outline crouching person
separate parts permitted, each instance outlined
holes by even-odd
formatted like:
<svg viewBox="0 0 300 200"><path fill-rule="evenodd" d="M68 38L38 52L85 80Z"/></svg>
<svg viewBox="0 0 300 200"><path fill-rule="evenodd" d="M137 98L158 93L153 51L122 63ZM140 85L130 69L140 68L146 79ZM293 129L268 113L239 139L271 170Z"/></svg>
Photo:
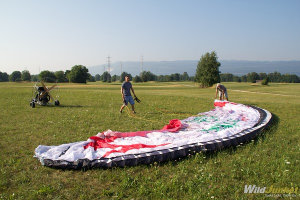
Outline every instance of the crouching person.
<svg viewBox="0 0 300 200"><path fill-rule="evenodd" d="M216 93L215 98L217 98L217 94L219 93L219 100L224 100L224 95L225 97L225 98L228 102L228 99L227 88L223 85L219 83L217 83L216 89Z"/></svg>

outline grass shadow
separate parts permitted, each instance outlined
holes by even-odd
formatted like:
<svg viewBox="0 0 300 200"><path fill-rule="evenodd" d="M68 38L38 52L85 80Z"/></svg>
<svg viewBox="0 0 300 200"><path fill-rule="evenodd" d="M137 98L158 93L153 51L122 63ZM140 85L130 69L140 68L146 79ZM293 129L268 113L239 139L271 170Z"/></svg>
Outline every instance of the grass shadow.
<svg viewBox="0 0 300 200"><path fill-rule="evenodd" d="M89 106L75 105L60 105L57 107L61 107L65 108L63 107L72 108L78 108L87 107L91 107Z"/></svg>
<svg viewBox="0 0 300 200"><path fill-rule="evenodd" d="M60 106L52 105L44 105L46 106L40 105L36 105L34 109L47 108L45 107L58 108L79 108L88 107L92 107L90 106L75 105L58 105Z"/></svg>

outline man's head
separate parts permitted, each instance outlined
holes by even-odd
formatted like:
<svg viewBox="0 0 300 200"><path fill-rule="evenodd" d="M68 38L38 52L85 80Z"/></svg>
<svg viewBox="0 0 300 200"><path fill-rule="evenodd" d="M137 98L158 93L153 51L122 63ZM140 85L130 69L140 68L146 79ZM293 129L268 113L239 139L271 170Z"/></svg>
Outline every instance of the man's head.
<svg viewBox="0 0 300 200"><path fill-rule="evenodd" d="M130 81L130 78L127 74L125 77L125 81L128 82Z"/></svg>
<svg viewBox="0 0 300 200"><path fill-rule="evenodd" d="M217 83L217 87L218 87L222 84L219 83Z"/></svg>

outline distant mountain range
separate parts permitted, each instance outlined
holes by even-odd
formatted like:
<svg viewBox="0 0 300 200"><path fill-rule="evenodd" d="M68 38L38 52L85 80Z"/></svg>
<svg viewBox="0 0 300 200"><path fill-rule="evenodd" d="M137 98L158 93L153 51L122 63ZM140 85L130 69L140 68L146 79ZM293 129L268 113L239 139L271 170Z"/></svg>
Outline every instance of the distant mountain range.
<svg viewBox="0 0 300 200"><path fill-rule="evenodd" d="M259 73L261 72L268 73L276 71L285 74L285 73L294 74L300 76L300 61L250 61L228 60L220 60L221 65L220 68L221 73L230 73L241 76L250 72L255 72ZM150 71L157 75L165 75L175 73L180 73L187 72L191 77L195 74L197 66L198 60L183 60L179 61L144 61L143 66L143 71ZM142 69L140 62L130 61L126 62L122 62L122 70L132 74L134 76L140 73ZM98 74L102 74L107 68L106 63L101 65L88 67L89 71L92 75ZM121 62L115 62L111 64L111 75L117 74L118 76L121 72Z"/></svg>

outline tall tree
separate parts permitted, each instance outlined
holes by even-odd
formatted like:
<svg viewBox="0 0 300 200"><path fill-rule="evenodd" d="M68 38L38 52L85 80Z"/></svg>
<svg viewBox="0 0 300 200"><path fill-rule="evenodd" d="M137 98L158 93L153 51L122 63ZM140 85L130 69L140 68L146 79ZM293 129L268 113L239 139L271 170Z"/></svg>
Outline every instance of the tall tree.
<svg viewBox="0 0 300 200"><path fill-rule="evenodd" d="M248 76L244 75L242 76L241 77L241 81L243 82L247 82L247 77Z"/></svg>
<svg viewBox="0 0 300 200"><path fill-rule="evenodd" d="M267 74L265 73L259 73L259 79L262 80L266 79L267 78Z"/></svg>
<svg viewBox="0 0 300 200"><path fill-rule="evenodd" d="M9 75L5 72L0 72L0 82L8 82L9 80Z"/></svg>
<svg viewBox="0 0 300 200"><path fill-rule="evenodd" d="M21 79L24 81L31 81L31 76L29 71L28 70L24 70L23 72L22 70Z"/></svg>
<svg viewBox="0 0 300 200"><path fill-rule="evenodd" d="M64 72L62 71L57 71L54 73L57 81L60 82L67 82L68 81L67 77L66 77Z"/></svg>
<svg viewBox="0 0 300 200"><path fill-rule="evenodd" d="M113 75L111 78L111 82L115 82L117 79L117 75Z"/></svg>
<svg viewBox="0 0 300 200"><path fill-rule="evenodd" d="M71 82L70 75L71 70L70 72L70 70L66 70L64 73L64 75L67 79L68 82Z"/></svg>
<svg viewBox="0 0 300 200"><path fill-rule="evenodd" d="M183 81L188 81L189 80L189 76L187 72L184 72L181 76L180 80L181 79Z"/></svg>
<svg viewBox="0 0 300 200"><path fill-rule="evenodd" d="M39 78L40 76L40 80L47 82L56 82L56 77L54 73L55 72L47 71L49 70L45 70L41 72L40 71Z"/></svg>
<svg viewBox="0 0 300 200"><path fill-rule="evenodd" d="M109 82L110 84L111 80L111 77L110 72L109 74L106 70L102 75L101 77L103 82Z"/></svg>
<svg viewBox="0 0 300 200"><path fill-rule="evenodd" d="M95 75L95 80L98 81L100 81L101 76L98 74Z"/></svg>
<svg viewBox="0 0 300 200"><path fill-rule="evenodd" d="M19 81L21 81L21 72L19 71L16 71L12 72L13 73L9 76L9 80L12 82Z"/></svg>
<svg viewBox="0 0 300 200"><path fill-rule="evenodd" d="M88 75L89 77L87 81L92 82L96 82L94 75L93 77L89 72Z"/></svg>
<svg viewBox="0 0 300 200"><path fill-rule="evenodd" d="M76 65L74 66L73 66L71 70L69 75L71 82L78 83L87 83L85 82L89 79L89 75L88 70L85 66L81 65Z"/></svg>
<svg viewBox="0 0 300 200"><path fill-rule="evenodd" d="M36 81L40 81L40 79L39 75L31 75L31 81L36 82Z"/></svg>
<svg viewBox="0 0 300 200"><path fill-rule="evenodd" d="M142 82L142 80L140 76L136 75L133 79L133 82Z"/></svg>
<svg viewBox="0 0 300 200"><path fill-rule="evenodd" d="M156 80L156 75L152 73L149 71L144 71L142 72L141 72L140 76L143 82L152 81Z"/></svg>
<svg viewBox="0 0 300 200"><path fill-rule="evenodd" d="M257 79L258 80L259 79L259 75L255 72L250 72L252 73L248 73L247 76L247 81L253 83L255 83Z"/></svg>
<svg viewBox="0 0 300 200"><path fill-rule="evenodd" d="M210 53L207 52L205 55L202 55L200 61L198 62L195 78L198 83L200 83L201 87L209 87L216 83L220 82L220 77L219 72L220 74L219 68L221 64L219 63L217 59L218 59L215 51L214 51Z"/></svg>

